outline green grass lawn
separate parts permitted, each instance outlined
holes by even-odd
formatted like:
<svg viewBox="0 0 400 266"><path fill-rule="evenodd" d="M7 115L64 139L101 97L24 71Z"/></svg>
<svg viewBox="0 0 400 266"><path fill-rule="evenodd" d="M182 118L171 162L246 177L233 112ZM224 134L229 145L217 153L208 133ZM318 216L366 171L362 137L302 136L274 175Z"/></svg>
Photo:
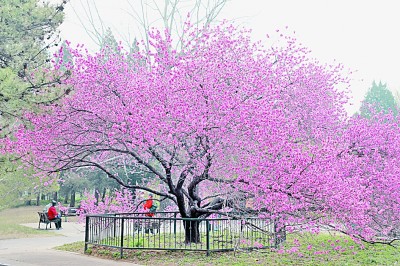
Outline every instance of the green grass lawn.
<svg viewBox="0 0 400 266"><path fill-rule="evenodd" d="M155 233L155 234L140 232L139 234L136 230L135 234L124 237L123 242L125 248L152 248L175 249L189 249L206 250L206 236L205 231L201 233L200 243L185 244L185 235L183 232L175 233ZM255 232L249 236L243 236L240 238L239 234L234 234L226 230L223 231L213 232L211 230L209 237L209 244L210 250L225 249L234 249L235 247L244 248L252 248L256 246L256 244L269 247L270 243L269 237L265 234ZM108 237L99 242L99 244L110 246L119 246L121 242L121 237ZM271 244L272 246L272 239Z"/></svg>
<svg viewBox="0 0 400 266"><path fill-rule="evenodd" d="M325 233L316 236L306 235L289 235L283 251L255 250L251 252L244 251L211 253L208 257L205 252L177 251L124 250L124 260L140 264L151 265L265 265L400 265L400 243L396 243L395 248L389 246L376 244L365 244L361 247L345 236L339 235L330 235ZM55 232L21 226L22 223L38 223L37 211L41 211L42 207L32 206L27 206L0 211L0 239L21 238L43 236L52 236ZM90 246L88 253L94 256L118 260L120 255L118 249ZM84 242L77 242L56 248L62 250L83 253Z"/></svg>
<svg viewBox="0 0 400 266"><path fill-rule="evenodd" d="M400 242L395 248L389 246L377 244L373 245L369 244L362 246L356 244L348 237L337 234L327 234L313 235L306 234L302 235L289 235L284 248L280 251L263 250L228 252L215 252L208 256L203 252L179 251L160 251L138 250L128 250L124 251L124 260L147 265L259 265L400 265ZM119 259L119 250L110 248L90 246L88 253L92 255L110 259ZM58 248L60 250L64 250L83 253L84 242L77 242L71 244L65 245Z"/></svg>
<svg viewBox="0 0 400 266"><path fill-rule="evenodd" d="M39 219L37 212L42 210L43 207L39 206L27 206L21 207L8 209L0 211L0 239L5 239L24 238L42 236L51 236L55 234L51 231L41 230L20 225L24 223L38 223ZM41 226L43 227L43 223Z"/></svg>

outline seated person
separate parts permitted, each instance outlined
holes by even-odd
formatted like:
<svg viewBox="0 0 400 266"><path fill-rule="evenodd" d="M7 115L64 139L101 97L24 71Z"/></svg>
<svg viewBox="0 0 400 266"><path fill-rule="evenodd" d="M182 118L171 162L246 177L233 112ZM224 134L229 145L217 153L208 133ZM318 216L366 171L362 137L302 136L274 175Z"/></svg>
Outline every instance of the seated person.
<svg viewBox="0 0 400 266"><path fill-rule="evenodd" d="M47 215L49 220L55 223L57 231L58 230L61 228L61 215L57 213L55 206L57 203L57 202L53 200L52 202L52 206L49 209Z"/></svg>

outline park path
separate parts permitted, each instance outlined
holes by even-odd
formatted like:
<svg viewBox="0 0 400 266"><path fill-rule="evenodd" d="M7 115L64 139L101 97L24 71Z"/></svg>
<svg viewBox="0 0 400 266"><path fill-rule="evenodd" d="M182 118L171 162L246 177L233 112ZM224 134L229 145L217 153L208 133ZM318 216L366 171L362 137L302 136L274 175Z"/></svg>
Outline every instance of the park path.
<svg viewBox="0 0 400 266"><path fill-rule="evenodd" d="M13 239L0 240L0 266L6 265L13 266L32 266L36 265L73 266L77 265L92 266L92 265L101 266L115 265L120 266L128 265L132 266L137 264L127 262L107 260L76 253L54 250L53 248L61 245L78 241L84 241L84 225L74 222L62 222L63 229L58 231L54 229L48 229L56 232L56 236ZM38 224L36 223L22 224L29 227L37 228Z"/></svg>

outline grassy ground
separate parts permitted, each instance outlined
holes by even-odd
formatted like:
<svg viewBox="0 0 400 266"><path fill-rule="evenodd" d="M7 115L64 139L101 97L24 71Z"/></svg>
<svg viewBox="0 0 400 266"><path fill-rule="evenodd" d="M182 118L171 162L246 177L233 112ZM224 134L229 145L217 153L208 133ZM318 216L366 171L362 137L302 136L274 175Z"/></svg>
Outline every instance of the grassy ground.
<svg viewBox="0 0 400 266"><path fill-rule="evenodd" d="M51 236L55 234L52 231L40 230L19 225L25 223L34 223L39 221L39 218L37 212L42 210L43 207L39 206L26 206L24 207L14 208L0 211L0 239L7 239L22 238L42 236ZM43 223L41 226L43 227Z"/></svg>
<svg viewBox="0 0 400 266"><path fill-rule="evenodd" d="M290 235L286 244L285 249L281 251L261 250L250 252L240 251L234 252L212 253L208 258L204 252L130 250L124 252L124 260L146 265L227 265L231 266L236 265L400 265L400 243L397 243L397 248L381 245L365 245L361 247L345 237L338 235L321 234L322 235L314 236L307 235L299 236ZM39 230L18 225L22 223L38 223L38 218L37 211L41 211L42 207L30 206L0 211L0 239L20 238L42 236L53 236L53 231ZM118 260L120 256L119 250L115 249L91 246L89 249L89 253L94 256ZM84 242L77 242L59 247L56 249L83 253ZM73 219L76 217L71 217L67 219Z"/></svg>
<svg viewBox="0 0 400 266"><path fill-rule="evenodd" d="M146 265L253 265L400 265L400 246L394 247L382 245L369 245L365 244L364 247L356 244L347 237L336 235L321 234L317 236L304 235L300 236L290 235L283 251L260 250L251 252L240 251L234 252L213 253L207 257L205 252L173 251L160 251L134 250L124 251L124 260ZM120 254L118 249L91 246L88 251L90 255L111 259L119 259ZM83 253L84 242L76 242L76 243L65 245L58 248L60 250L64 250Z"/></svg>
<svg viewBox="0 0 400 266"><path fill-rule="evenodd" d="M153 234L140 232L138 235L137 231L134 236L130 235L123 238L124 247L131 248L147 248L180 249L189 249L206 250L206 236L205 232L201 232L200 243L185 244L185 235L182 231L175 234L171 233L157 233ZM216 232L211 232L209 238L210 242L209 244L211 250L222 249L234 249L238 243L240 235L231 233L228 231L220 231ZM251 236L247 236L246 241L243 237L238 246L240 248L251 248L257 246L269 246L271 241L266 234L262 234L258 232L254 232ZM99 243L110 246L118 246L121 242L121 237L106 237Z"/></svg>

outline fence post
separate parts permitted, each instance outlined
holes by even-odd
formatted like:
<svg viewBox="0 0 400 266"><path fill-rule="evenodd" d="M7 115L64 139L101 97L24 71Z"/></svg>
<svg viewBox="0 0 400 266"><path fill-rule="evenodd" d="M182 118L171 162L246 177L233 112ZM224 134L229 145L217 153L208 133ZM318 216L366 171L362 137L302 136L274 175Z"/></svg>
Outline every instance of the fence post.
<svg viewBox="0 0 400 266"><path fill-rule="evenodd" d="M90 217L86 216L85 227L85 240L84 253L86 253L88 245L89 235L89 226L88 228L89 222L89 218Z"/></svg>
<svg viewBox="0 0 400 266"><path fill-rule="evenodd" d="M116 227L117 229L116 224L116 220L117 214L114 214L114 218L113 225L114 229L113 227L113 235L114 233L113 237L115 238L116 236Z"/></svg>
<svg viewBox="0 0 400 266"><path fill-rule="evenodd" d="M124 230L124 219L122 216L121 221L121 233L120 238L121 236L120 247L121 245L120 250L120 257L122 260L123 256L123 246ZM114 217L115 220L118 217Z"/></svg>
<svg viewBox="0 0 400 266"><path fill-rule="evenodd" d="M276 219L273 220L273 224L274 230L273 229L274 233L274 248L276 249L278 245L278 241L277 239L278 235L277 232Z"/></svg>
<svg viewBox="0 0 400 266"><path fill-rule="evenodd" d="M176 235L176 220L177 214L175 211L174 216L174 235Z"/></svg>
<svg viewBox="0 0 400 266"><path fill-rule="evenodd" d="M211 255L210 254L210 229L209 231L210 225L209 220L206 220L206 242L207 256Z"/></svg>

